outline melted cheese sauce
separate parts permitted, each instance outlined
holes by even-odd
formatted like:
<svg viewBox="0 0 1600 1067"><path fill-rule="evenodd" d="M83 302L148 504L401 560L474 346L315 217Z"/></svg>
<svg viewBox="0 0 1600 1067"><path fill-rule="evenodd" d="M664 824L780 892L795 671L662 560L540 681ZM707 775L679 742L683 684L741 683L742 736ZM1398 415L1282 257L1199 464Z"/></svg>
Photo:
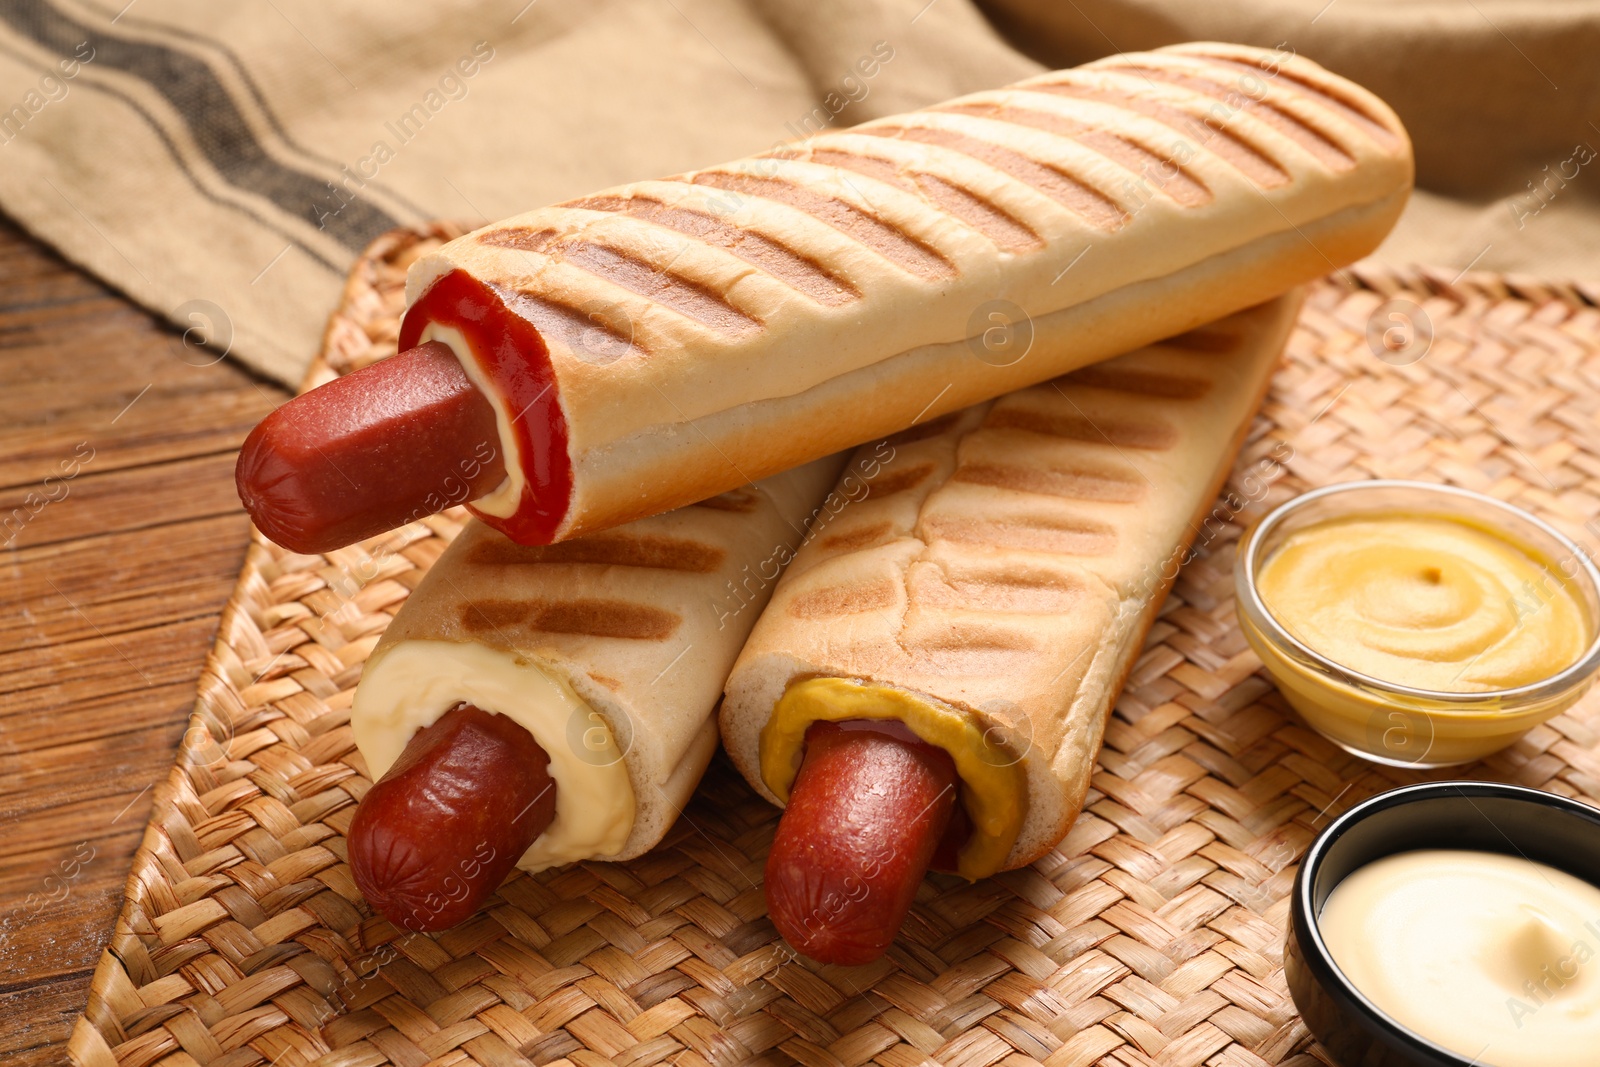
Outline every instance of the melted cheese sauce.
<svg viewBox="0 0 1600 1067"><path fill-rule="evenodd" d="M1350 982L1387 1015L1426 1038L1471 1060L1494 1067L1554 1067L1598 1062L1600 1052L1600 888L1562 871L1515 856L1463 850L1422 850L1385 857L1355 871L1336 886L1323 907L1318 925L1331 956Z"/></svg>
<svg viewBox="0 0 1600 1067"><path fill-rule="evenodd" d="M561 679L525 657L468 643L416 640L398 643L365 668L352 709L352 730L374 781L394 764L413 735L463 701L493 713L507 715L526 728L550 757L549 772L557 789L555 819L518 861L519 868L532 871L584 860L608 858L621 851L633 827L636 804L626 764L607 723Z"/></svg>

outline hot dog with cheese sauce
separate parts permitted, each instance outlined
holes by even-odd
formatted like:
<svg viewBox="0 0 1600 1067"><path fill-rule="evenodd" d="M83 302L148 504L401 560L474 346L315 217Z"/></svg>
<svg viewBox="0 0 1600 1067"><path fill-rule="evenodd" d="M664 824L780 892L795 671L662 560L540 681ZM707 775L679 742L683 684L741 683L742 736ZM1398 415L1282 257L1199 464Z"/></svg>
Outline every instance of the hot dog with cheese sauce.
<svg viewBox="0 0 1600 1067"><path fill-rule="evenodd" d="M515 866L533 870L590 859L627 859L652 848L677 818L716 747L714 712L723 681L773 585L744 581L746 574L776 575L800 542L814 513L840 505L826 500L844 461L839 455L675 511L553 546L523 547L479 522L469 523L408 598L365 664L350 715L356 742L376 783L359 803L348 836L349 859L357 885L375 908L405 929L441 930L472 914Z"/></svg>

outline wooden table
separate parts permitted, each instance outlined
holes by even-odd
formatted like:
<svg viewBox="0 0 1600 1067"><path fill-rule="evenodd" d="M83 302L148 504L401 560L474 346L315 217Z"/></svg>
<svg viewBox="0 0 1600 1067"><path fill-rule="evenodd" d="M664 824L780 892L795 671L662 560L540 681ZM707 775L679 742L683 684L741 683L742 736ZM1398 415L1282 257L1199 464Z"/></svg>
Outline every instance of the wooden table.
<svg viewBox="0 0 1600 1067"><path fill-rule="evenodd" d="M63 1062L65 1041L121 902L123 884L150 810L152 785L166 776L194 698L196 680L246 549L249 525L233 489L234 455L250 427L289 394L226 360L183 347L176 332L97 283L0 219L0 603L0 1012L0 1061L12 1067Z"/></svg>

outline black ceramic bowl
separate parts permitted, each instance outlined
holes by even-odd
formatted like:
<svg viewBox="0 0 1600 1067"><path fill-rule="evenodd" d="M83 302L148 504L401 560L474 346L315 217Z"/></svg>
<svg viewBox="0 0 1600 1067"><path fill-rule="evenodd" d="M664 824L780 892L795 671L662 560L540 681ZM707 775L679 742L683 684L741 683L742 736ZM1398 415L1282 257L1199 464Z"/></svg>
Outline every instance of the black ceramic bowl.
<svg viewBox="0 0 1600 1067"><path fill-rule="evenodd" d="M1552 793L1510 785L1465 781L1421 784L1389 790L1353 807L1334 821L1310 846L1294 881L1284 965L1292 998L1312 1033L1343 1067L1483 1067L1479 1062L1450 1051L1410 1031L1384 1013L1356 989L1335 966L1316 921L1333 887L1356 869L1388 855L1421 849L1460 849L1513 854L1563 870L1590 883L1600 884L1600 811Z"/></svg>

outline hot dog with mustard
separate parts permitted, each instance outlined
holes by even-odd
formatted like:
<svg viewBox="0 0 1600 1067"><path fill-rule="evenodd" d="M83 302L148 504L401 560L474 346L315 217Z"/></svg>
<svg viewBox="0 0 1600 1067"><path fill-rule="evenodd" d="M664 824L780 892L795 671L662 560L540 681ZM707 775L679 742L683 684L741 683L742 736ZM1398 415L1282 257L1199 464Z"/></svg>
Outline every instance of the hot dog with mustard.
<svg viewBox="0 0 1600 1067"><path fill-rule="evenodd" d="M1196 331L945 417L865 450L881 468L862 493L813 535L790 566L730 675L720 716L723 741L735 764L761 795L785 807L766 866L767 907L777 928L797 950L827 963L859 964L880 956L893 940L929 864L974 879L1028 864L1049 852L1067 832L1083 803L1109 711L1194 537L1213 537L1232 512L1212 510L1294 321L1299 294L1291 294Z"/></svg>

